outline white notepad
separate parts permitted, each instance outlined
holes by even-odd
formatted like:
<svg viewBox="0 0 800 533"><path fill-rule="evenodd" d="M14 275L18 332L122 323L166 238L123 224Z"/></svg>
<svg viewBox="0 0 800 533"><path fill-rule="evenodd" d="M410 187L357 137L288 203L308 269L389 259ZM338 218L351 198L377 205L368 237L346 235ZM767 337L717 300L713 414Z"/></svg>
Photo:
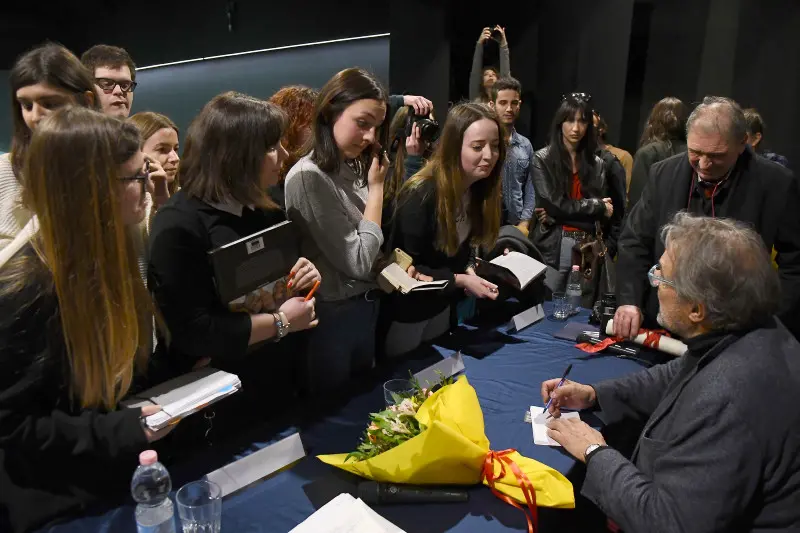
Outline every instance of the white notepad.
<svg viewBox="0 0 800 533"><path fill-rule="evenodd" d="M302 523L292 529L289 533L405 533L404 531L381 516L360 500L347 493L342 493L318 510Z"/></svg>
<svg viewBox="0 0 800 533"><path fill-rule="evenodd" d="M171 423L198 411L208 405L237 392L242 387L239 377L234 374L206 367L175 378L140 393L135 397L121 403L125 407L133 408L159 404L163 410L145 419L148 427L154 430L162 429Z"/></svg>
<svg viewBox="0 0 800 533"><path fill-rule="evenodd" d="M553 446L562 446L547 436L547 423L552 417L548 420L548 412L543 412L544 406L531 406L530 409L532 423L534 443L538 445ZM561 418L565 419L580 418L579 414L576 410L575 412L561 412Z"/></svg>
<svg viewBox="0 0 800 533"><path fill-rule="evenodd" d="M520 288L523 289L532 281L544 273L547 267L546 265L538 261L527 255L514 251L512 251L506 255L501 255L491 260L491 263L508 269L519 280Z"/></svg>

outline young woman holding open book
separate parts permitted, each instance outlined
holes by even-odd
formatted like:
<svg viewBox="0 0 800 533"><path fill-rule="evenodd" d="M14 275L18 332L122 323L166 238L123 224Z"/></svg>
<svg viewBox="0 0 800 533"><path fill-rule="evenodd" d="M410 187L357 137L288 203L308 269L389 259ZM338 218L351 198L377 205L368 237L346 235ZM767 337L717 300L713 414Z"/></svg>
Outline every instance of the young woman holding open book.
<svg viewBox="0 0 800 533"><path fill-rule="evenodd" d="M117 409L119 401L128 393L134 378L141 378L150 356L153 305L137 271L136 256L128 228L141 222L144 215L144 191L147 180L138 132L133 126L85 108L67 106L39 122L26 150L24 202L38 218L38 231L9 245L0 254L0 505L0 531L28 531L60 515L83 510L92 500L126 490L139 453L170 430L153 433L141 424L141 417L160 411L160 407Z"/></svg>
<svg viewBox="0 0 800 533"><path fill-rule="evenodd" d="M391 230L391 249L400 248L414 260L408 273L422 281L445 280L449 282L445 290L404 294L394 293L384 309L381 324L388 329L385 344L386 355L393 356L407 352L449 330L451 323L451 306L465 293L481 298L496 299L498 287L476 275L471 265L473 248L477 245L493 248L499 232L502 162L505 156L505 146L500 135L502 129L494 112L481 104L465 103L454 107L449 113L437 146L430 161L401 188Z"/></svg>
<svg viewBox="0 0 800 533"><path fill-rule="evenodd" d="M164 353L176 372L183 372L206 365L239 374L243 384L242 395L260 398L285 397L294 390L292 354L297 350L297 334L277 342L263 343L317 326L314 298L308 301L296 295L310 289L321 277L313 263L301 257L291 270L294 274L288 284L295 296L253 312L237 311L221 300L215 285L215 275L209 259L209 252L285 221L285 214L269 197L267 190L279 182L281 165L287 154L280 142L286 122L285 114L276 105L242 94L229 92L217 96L205 106L189 127L178 177L182 186L156 214L151 230L148 283L172 337L170 343L159 342L157 355Z"/></svg>
<svg viewBox="0 0 800 533"><path fill-rule="evenodd" d="M317 263L325 280L319 291L320 327L310 336L307 365L307 387L313 393L340 389L354 373L371 369L374 363L375 334L378 306L374 267L383 243L381 224L385 178L389 163L384 150L386 142L388 94L377 79L361 69L351 68L337 73L321 90L315 106L311 153L300 159L286 177L285 194L288 216L301 230L303 252Z"/></svg>

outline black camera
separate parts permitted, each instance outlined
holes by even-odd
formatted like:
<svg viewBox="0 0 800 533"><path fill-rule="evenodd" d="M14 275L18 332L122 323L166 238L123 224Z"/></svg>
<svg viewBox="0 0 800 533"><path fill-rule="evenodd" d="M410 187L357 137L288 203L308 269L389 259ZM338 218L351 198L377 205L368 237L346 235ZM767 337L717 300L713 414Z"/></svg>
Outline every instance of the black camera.
<svg viewBox="0 0 800 533"><path fill-rule="evenodd" d="M409 106L409 109L405 124L405 137L411 136L414 123L418 125L421 140L430 144L434 142L438 136L440 127L438 121L424 116L416 115L414 112L413 107Z"/></svg>
<svg viewBox="0 0 800 533"><path fill-rule="evenodd" d="M607 292L602 294L601 298L595 302L592 314L591 314L589 322L600 326L601 337L606 335L606 327L609 321L614 318L617 307L616 297L615 293Z"/></svg>

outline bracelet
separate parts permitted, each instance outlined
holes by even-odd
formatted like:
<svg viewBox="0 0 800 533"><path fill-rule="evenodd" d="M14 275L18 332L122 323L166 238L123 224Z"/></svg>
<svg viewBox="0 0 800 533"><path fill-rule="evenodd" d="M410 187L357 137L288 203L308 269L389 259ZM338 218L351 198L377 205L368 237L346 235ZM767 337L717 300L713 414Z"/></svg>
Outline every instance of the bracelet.
<svg viewBox="0 0 800 533"><path fill-rule="evenodd" d="M289 333L288 325L281 317L282 313L272 313L275 322L277 333L277 341L279 341Z"/></svg>
<svg viewBox="0 0 800 533"><path fill-rule="evenodd" d="M278 311L278 313L280 317L282 322L285 326L287 334L291 331L290 330L291 325L287 317L284 312L280 311Z"/></svg>

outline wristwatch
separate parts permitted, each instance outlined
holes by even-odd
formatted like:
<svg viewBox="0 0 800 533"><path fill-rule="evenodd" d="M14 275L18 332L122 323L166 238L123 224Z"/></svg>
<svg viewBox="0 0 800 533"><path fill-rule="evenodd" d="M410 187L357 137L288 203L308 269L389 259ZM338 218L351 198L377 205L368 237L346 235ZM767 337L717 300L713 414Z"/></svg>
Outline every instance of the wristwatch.
<svg viewBox="0 0 800 533"><path fill-rule="evenodd" d="M601 444L590 444L586 449L584 453L584 462L588 462L588 459L590 455L591 454L597 450L605 446Z"/></svg>
<svg viewBox="0 0 800 533"><path fill-rule="evenodd" d="M289 329L290 325L286 318L284 313L279 312L273 314L274 319L277 330L277 339L278 341L285 337L289 333Z"/></svg>

